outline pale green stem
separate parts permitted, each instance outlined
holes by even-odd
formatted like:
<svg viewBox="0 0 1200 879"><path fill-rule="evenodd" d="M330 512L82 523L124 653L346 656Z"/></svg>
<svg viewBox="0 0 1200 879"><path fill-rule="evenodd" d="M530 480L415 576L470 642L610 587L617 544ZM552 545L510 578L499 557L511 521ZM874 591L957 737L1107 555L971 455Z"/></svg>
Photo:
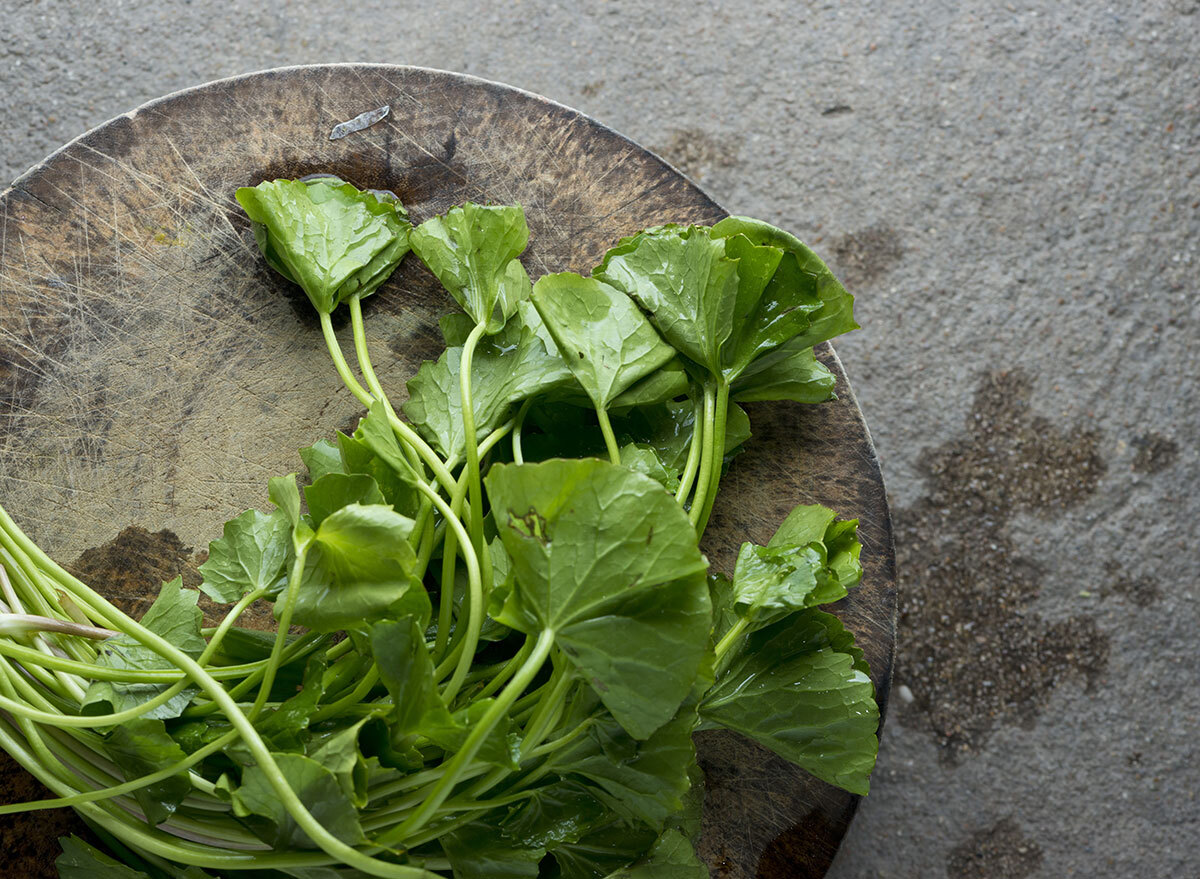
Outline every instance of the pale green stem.
<svg viewBox="0 0 1200 879"><path fill-rule="evenodd" d="M555 638L553 630L543 630L529 658L476 724L459 750L444 766L443 774L422 804L402 823L378 839L377 844L386 846L403 843L424 826L451 792L491 731L532 681L550 654Z"/></svg>
<svg viewBox="0 0 1200 879"><path fill-rule="evenodd" d="M693 430L683 474L676 495L676 499L681 505L685 503L693 486L699 468L704 435L703 428L703 397L697 397L694 404L693 425Z"/></svg>
<svg viewBox="0 0 1200 879"><path fill-rule="evenodd" d="M704 391L704 438L699 477L695 495L689 511L689 518L694 527L703 511L710 485L713 454L712 432L713 428L715 404L715 392L710 382L705 384Z"/></svg>
<svg viewBox="0 0 1200 879"><path fill-rule="evenodd" d="M620 453L607 411L600 405L595 408L600 427L606 446L610 460L613 464L620 465Z"/></svg>

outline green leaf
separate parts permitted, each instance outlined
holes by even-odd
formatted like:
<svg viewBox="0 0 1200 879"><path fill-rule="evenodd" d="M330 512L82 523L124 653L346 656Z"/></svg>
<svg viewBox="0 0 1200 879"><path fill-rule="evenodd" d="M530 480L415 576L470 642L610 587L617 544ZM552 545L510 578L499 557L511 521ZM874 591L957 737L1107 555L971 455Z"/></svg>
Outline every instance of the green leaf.
<svg viewBox="0 0 1200 879"><path fill-rule="evenodd" d="M645 854L655 843L655 832L642 825L625 823L619 819L613 819L594 829L577 841L562 844L552 851L560 870L561 879L602 879L619 874L622 869Z"/></svg>
<svg viewBox="0 0 1200 879"><path fill-rule="evenodd" d="M596 459L572 460L557 459L537 464L492 466L486 481L496 523L515 572L514 598L519 612L499 621L528 633L551 629L559 646L593 686L614 716L634 735L644 739L674 714L696 677L711 622L711 612L703 575L707 563L697 548L694 529L671 495L648 477ZM614 651L617 643L632 648Z"/></svg>
<svg viewBox="0 0 1200 879"><path fill-rule="evenodd" d="M760 628L794 611L830 603L841 599L861 580L862 570L859 558L861 546L856 537L857 520L837 521L833 510L818 504L797 506L788 516L765 547L745 542L740 549L729 599L720 596L715 601L723 618L730 603L736 604L736 614L752 621L752 628ZM719 632L725 621L719 618Z"/></svg>
<svg viewBox="0 0 1200 879"><path fill-rule="evenodd" d="M813 346L859 327L853 317L853 299L821 259L796 237L763 221L733 215L721 221L712 228L713 237L744 236L755 245L767 245L782 249L785 254L764 296L783 302L793 299L803 301L803 289L815 278L816 294L821 306L807 315L810 326L791 340L796 350Z"/></svg>
<svg viewBox="0 0 1200 879"><path fill-rule="evenodd" d="M836 617L816 610L804 610L750 635L700 705L700 715L706 728L719 726L739 731L823 780L855 793L866 794L877 750L876 731L880 720L872 683L862 666L862 655Z"/></svg>
<svg viewBox="0 0 1200 879"><path fill-rule="evenodd" d="M277 706L265 712L255 726L261 735L274 750L300 750L302 746L302 736L308 728L312 716L324 696L324 676L328 665L324 652L311 655L306 664L302 684L298 690Z"/></svg>
<svg viewBox="0 0 1200 879"><path fill-rule="evenodd" d="M694 404L689 400L671 402L658 406L652 406L630 412L628 416L614 419L614 429L619 433L629 434L637 442L655 449L666 469L681 472L686 464L695 424ZM724 454L728 457L751 436L749 420L744 410L732 403L728 409Z"/></svg>
<svg viewBox="0 0 1200 879"><path fill-rule="evenodd" d="M542 276L534 286L532 300L553 338L565 362L597 409L605 409L615 397L671 360L675 352L661 338L626 294L601 281L566 272Z"/></svg>
<svg viewBox="0 0 1200 879"><path fill-rule="evenodd" d="M594 721L588 732L553 756L554 770L564 776L576 776L611 809L627 821L647 823L657 833L665 827L669 819L681 811L690 786L689 768L695 763L695 751L691 736L697 721L696 703L693 697L672 718L645 741L637 741L611 718L602 716ZM647 850L649 842L635 856Z"/></svg>
<svg viewBox="0 0 1200 879"><path fill-rule="evenodd" d="M478 725L483 716L496 700L488 698L474 701L464 708L451 714L440 711L427 712L421 721L420 732L450 755L459 751L473 728ZM519 751L520 737L512 728L511 720L505 717L485 738L474 759L515 771L519 768Z"/></svg>
<svg viewBox="0 0 1200 879"><path fill-rule="evenodd" d="M746 310L735 315L735 333L725 351L726 377L733 381L758 359L797 336L804 337L811 328L813 316L822 306L816 276L796 270L796 259L779 247L768 244L756 244L744 235L737 234L726 239L726 254L739 260L739 308Z"/></svg>
<svg viewBox="0 0 1200 879"><path fill-rule="evenodd" d="M235 602L247 593L273 586L279 578L291 547L291 525L285 513L279 510L266 514L256 510L249 510L224 524L223 537L210 543L208 559L198 567L203 579L200 589L216 602L224 604Z"/></svg>
<svg viewBox="0 0 1200 879"><path fill-rule="evenodd" d="M588 788L576 781L560 781L534 790L530 797L511 808L501 827L504 834L521 845L531 848L553 849L562 844L576 842L589 830L609 820L610 812Z"/></svg>
<svg viewBox="0 0 1200 879"><path fill-rule="evenodd" d="M493 812L440 837L440 841L453 869L455 879L536 879L539 874L538 864L546 853L544 848L528 848L512 844L509 840L496 832L495 824L500 816Z"/></svg>
<svg viewBox="0 0 1200 879"><path fill-rule="evenodd" d="M832 602L845 596L846 591L828 569L824 546L820 542L800 546L792 545L764 547L749 543L742 544L736 564L733 587L737 602L748 616L753 614L760 623L776 618L780 611L787 612Z"/></svg>
<svg viewBox="0 0 1200 879"><path fill-rule="evenodd" d="M300 496L295 473L291 473L286 476L273 477L268 480L268 492L270 501L283 512L294 528L300 522Z"/></svg>
<svg viewBox="0 0 1200 879"><path fill-rule="evenodd" d="M679 471L672 469L668 469L663 463L655 449L647 445L642 444L630 443L620 449L622 465L630 469L648 476L672 493L677 489L679 481Z"/></svg>
<svg viewBox="0 0 1200 879"><path fill-rule="evenodd" d="M207 645L200 631L203 615L197 605L199 592L182 589L182 577L177 577L163 585L158 596L141 620L142 625L194 658L199 655ZM169 688L167 684L128 683L113 681L95 681L89 686L82 704L85 714L116 712L141 705ZM176 665L127 635L120 635L103 641L98 647L97 664L122 670L176 670ZM164 720L178 717L194 697L196 689L188 687L164 704L145 713L143 718Z"/></svg>
<svg viewBox="0 0 1200 879"><path fill-rule="evenodd" d="M614 872L606 879L710 879L709 868L699 859L689 838L678 830L668 829L655 842L647 856L637 863Z"/></svg>
<svg viewBox="0 0 1200 879"><path fill-rule="evenodd" d="M123 865L77 837L73 836L59 839L63 852L55 861L60 879L151 879L148 874Z"/></svg>
<svg viewBox="0 0 1200 879"><path fill-rule="evenodd" d="M411 517L416 515L420 507L420 496L414 485L419 477L398 444L383 403L375 402L368 413L360 422L353 437L338 432L338 441L342 460L347 473L367 475L374 480L384 498L396 511Z"/></svg>
<svg viewBox="0 0 1200 879"><path fill-rule="evenodd" d="M407 252L410 225L403 207L396 201L358 190L351 185L326 179L307 182L288 180L266 181L255 187L241 187L235 195L253 223L256 242L270 266L301 287L319 313L330 313L350 295L369 296L384 282Z"/></svg>
<svg viewBox="0 0 1200 879"><path fill-rule="evenodd" d="M847 590L858 585L864 572L860 562L861 545L857 537L858 520L836 520L835 511L822 505L799 505L791 511L768 543L772 547L813 543L823 543L827 557L827 566L837 578L842 588Z"/></svg>
<svg viewBox="0 0 1200 879"><path fill-rule="evenodd" d="M472 360L471 394L476 426L476 442L481 441L507 417L513 403L554 390L575 381L555 350L549 351L531 321L540 319L532 306L522 309L501 335L478 345ZM407 385L410 397L402 409L418 430L444 457L465 458L465 437L462 420L460 382L462 348L447 348L436 362L425 361Z"/></svg>
<svg viewBox="0 0 1200 879"><path fill-rule="evenodd" d="M661 368L633 385L613 399L609 406L611 410L619 412L633 407L650 406L671 401L687 393L690 382L686 371L678 358L673 358Z"/></svg>
<svg viewBox="0 0 1200 879"><path fill-rule="evenodd" d="M413 613L428 615L429 599L413 573L416 557L408 538L415 526L412 520L383 505L365 505L353 503L329 515L320 523L309 551L292 618L293 623L321 631L359 628L374 620Z"/></svg>
<svg viewBox="0 0 1200 879"><path fill-rule="evenodd" d="M423 637L423 627L417 619L391 620L374 624L369 631L370 646L382 680L392 698L393 707L390 716L390 725L394 733L405 735L416 732L420 726L422 718L434 710L448 714L438 694L434 674L434 667Z"/></svg>
<svg viewBox="0 0 1200 879"><path fill-rule="evenodd" d="M312 739L307 746L307 755L330 771L337 780L342 790L358 809L362 809L367 805L368 799L367 791L369 778L369 770L358 745L359 734L370 718L363 718L349 727L331 732L323 732Z"/></svg>
<svg viewBox="0 0 1200 879"><path fill-rule="evenodd" d="M467 202L425 222L411 231L411 247L476 324L486 324L488 332L498 332L515 310L519 301L528 295L530 280L517 258L524 250L530 234L521 206L485 206Z"/></svg>
<svg viewBox="0 0 1200 879"><path fill-rule="evenodd" d="M323 476L332 473L345 473L338 446L326 440L322 439L309 446L298 451L309 473L309 482L315 482Z"/></svg>
<svg viewBox="0 0 1200 879"><path fill-rule="evenodd" d="M310 757L291 753L271 753L280 772L309 811L324 828L342 842L352 845L365 841L356 809L332 772ZM243 773L241 785L233 792L232 800L235 813L241 817L256 815L267 819L267 823L255 822L255 832L265 841L278 848L313 849L317 847L286 811L263 769L258 764L247 767Z"/></svg>
<svg viewBox="0 0 1200 879"><path fill-rule="evenodd" d="M113 728L104 739L104 750L122 771L127 781L151 774L185 759L186 754L168 733L163 720L136 718ZM158 825L170 818L178 806L193 790L185 770L180 773L150 785L137 788L133 793L149 824Z"/></svg>
<svg viewBox="0 0 1200 879"><path fill-rule="evenodd" d="M631 296L650 314L652 322L674 347L714 375L721 374L721 350L731 331L738 293L737 261L725 257L725 241L709 237L707 228L670 226L648 230L623 241L607 253L593 275Z"/></svg>
<svg viewBox="0 0 1200 879"><path fill-rule="evenodd" d="M732 386L733 399L743 402L787 400L811 404L824 402L835 398L836 377L815 356L812 347L806 347L772 362L765 359L758 363L768 363L764 368L756 369L758 362L750 367ZM790 343L779 349L791 351Z"/></svg>
<svg viewBox="0 0 1200 879"><path fill-rule="evenodd" d="M365 474L328 473L303 489L314 527L318 527L329 515L352 503L367 505L384 505L385 500L374 478Z"/></svg>

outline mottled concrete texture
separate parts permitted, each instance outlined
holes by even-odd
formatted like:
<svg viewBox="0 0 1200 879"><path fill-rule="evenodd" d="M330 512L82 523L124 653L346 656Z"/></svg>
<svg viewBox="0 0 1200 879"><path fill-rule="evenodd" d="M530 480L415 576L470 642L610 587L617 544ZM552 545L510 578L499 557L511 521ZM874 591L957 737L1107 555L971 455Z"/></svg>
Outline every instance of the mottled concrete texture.
<svg viewBox="0 0 1200 879"><path fill-rule="evenodd" d="M649 4L512 2L494 10L460 0L405 4L344 0L324 11L275 0L210 6L197 2L11 3L0 27L0 180L10 180L71 137L149 99L206 80L273 66L347 60L412 64L464 71L532 90L578 108L664 154L732 212L753 214L792 229L824 253L858 296L861 332L837 344L881 454L896 517L901 603L899 662L879 772L831 875L834 879L1193 876L1200 865L1200 696L1196 671L1200 554L1196 547L1200 340L1200 2L1163 0L1135 4L946 2Z"/></svg>

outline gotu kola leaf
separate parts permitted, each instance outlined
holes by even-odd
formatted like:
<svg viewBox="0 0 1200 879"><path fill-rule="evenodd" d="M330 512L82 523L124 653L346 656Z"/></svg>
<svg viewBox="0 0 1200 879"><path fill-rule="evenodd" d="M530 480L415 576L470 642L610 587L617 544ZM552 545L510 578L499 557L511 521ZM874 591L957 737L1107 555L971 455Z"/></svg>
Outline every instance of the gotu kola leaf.
<svg viewBox="0 0 1200 879"><path fill-rule="evenodd" d="M410 238L412 249L477 325L484 324L490 333L498 332L515 311L519 302L528 296L531 281L517 257L524 251L530 233L521 206L480 205L468 202L421 224L412 231Z"/></svg>
<svg viewBox="0 0 1200 879"><path fill-rule="evenodd" d="M532 301L555 342L564 361L597 409L606 409L612 400L639 380L649 375L674 357L674 350L666 344L626 294L599 280L566 272L542 276L534 285Z"/></svg>
<svg viewBox="0 0 1200 879"><path fill-rule="evenodd" d="M308 181L279 179L239 189L235 195L252 222L257 243L267 261L275 270L302 288L317 312L328 314L350 295L369 296L385 281L409 249L410 224L404 209L394 198L363 191L330 177Z"/></svg>
<svg viewBox="0 0 1200 879"><path fill-rule="evenodd" d="M219 604L235 602L249 592L272 587L280 577L291 545L291 525L285 513L279 510L266 514L256 510L249 510L225 523L221 539L210 542L208 559L198 567L203 579L200 589Z"/></svg>
<svg viewBox="0 0 1200 879"><path fill-rule="evenodd" d="M651 321L675 348L715 376L722 372L722 347L730 335L737 302L739 280L736 260L725 257L725 240L711 238L707 228L668 226L649 230L622 241L607 253L600 265L593 270L593 276L633 297L650 315Z"/></svg>
<svg viewBox="0 0 1200 879"><path fill-rule="evenodd" d="M319 762L300 754L279 752L271 754L279 770L312 815L334 836L343 842L352 845L362 842L363 836L356 809L334 774ZM261 816L267 822L256 822L256 833L267 842L279 848L313 849L315 845L287 812L262 768L255 764L244 771L241 784L232 793L234 813L240 817Z"/></svg>
<svg viewBox="0 0 1200 879"><path fill-rule="evenodd" d="M855 793L866 794L877 751L876 731L880 720L872 683L863 667L862 656L837 618L817 610L803 610L749 636L700 704L702 728L724 727L741 732L821 779Z"/></svg>
<svg viewBox="0 0 1200 879"><path fill-rule="evenodd" d="M556 389L571 382L573 377L555 351L550 353L538 331L540 322L536 311L526 303L498 336L480 343L475 350L472 364L471 391L477 443L505 419L513 403ZM420 433L442 454L457 461L465 457L465 438L461 408L460 372L462 348L446 348L436 362L425 362L407 384L410 396L403 409Z"/></svg>
<svg viewBox="0 0 1200 879"><path fill-rule="evenodd" d="M674 715L696 678L711 623L711 609L704 578L706 563L697 547L694 529L671 495L649 477L594 459L554 459L537 464L493 465L486 482L499 533L513 564L514 589L500 621L526 633L552 630L557 644L591 684L614 717L635 737L645 739Z"/></svg>
<svg viewBox="0 0 1200 879"><path fill-rule="evenodd" d="M715 239L743 235L752 245L778 247L784 254L775 273L763 294L765 298L786 304L793 303L805 310L808 327L779 341L793 340L797 348L809 347L858 328L853 316L853 298L821 259L798 238L768 223L745 217L731 216L712 226L711 234ZM807 289L814 286L819 305L814 309L807 308Z"/></svg>
<svg viewBox="0 0 1200 879"><path fill-rule="evenodd" d="M201 633L203 615L197 604L199 592L182 588L182 578L178 577L163 584L158 597L140 620L143 626L193 657L198 656L205 648L206 642ZM167 684L130 683L117 681L94 681L86 692L82 705L84 713L103 713L108 710L119 711L140 705L169 689ZM118 635L101 643L96 660L98 664L120 669L145 670L174 670L176 665L127 635ZM158 707L151 709L143 716L149 719L170 719L179 716L195 694L194 688L187 688Z"/></svg>
<svg viewBox="0 0 1200 879"><path fill-rule="evenodd" d="M303 576L293 611L293 622L320 631L360 628L374 620L411 614L427 618L430 606L427 594L413 573L416 555L408 539L414 522L385 505L351 503L330 514L320 522L308 551Z"/></svg>

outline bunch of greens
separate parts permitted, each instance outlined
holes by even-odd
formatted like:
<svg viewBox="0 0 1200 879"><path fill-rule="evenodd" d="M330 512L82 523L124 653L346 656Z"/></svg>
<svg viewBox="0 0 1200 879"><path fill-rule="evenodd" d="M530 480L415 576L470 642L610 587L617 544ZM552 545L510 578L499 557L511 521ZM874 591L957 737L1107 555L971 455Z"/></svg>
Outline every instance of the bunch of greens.
<svg viewBox="0 0 1200 879"><path fill-rule="evenodd" d="M764 222L732 217L711 228L663 226L622 239L587 278L564 272L531 281L519 259L530 237L522 208L465 204L413 228L396 200L324 179L268 182L237 192L269 265L302 287L317 310L336 372L366 410L356 429L300 451L308 473L270 479L271 512L251 510L227 523L201 568L203 593L231 607L218 627L203 628L197 593L172 580L137 622L46 557L0 510L0 745L58 796L0 812L72 805L123 864L72 838L58 862L61 877L289 877L699 879L708 875L694 852L702 790L691 737L698 728L739 731L830 783L864 794L876 751L877 708L862 653L835 617L817 609L844 596L861 579L856 524L821 506L798 506L766 545L743 544L731 579L711 573L699 546L725 466L750 435L740 400L829 400L834 378L814 357L812 345L852 328L851 297L804 244ZM401 416L373 371L363 326L362 300L376 290L411 248L463 309L441 321L447 348L411 378ZM275 632L250 631L235 625L252 602L273 601ZM329 317L343 303L349 308L357 375L346 360Z"/></svg>

